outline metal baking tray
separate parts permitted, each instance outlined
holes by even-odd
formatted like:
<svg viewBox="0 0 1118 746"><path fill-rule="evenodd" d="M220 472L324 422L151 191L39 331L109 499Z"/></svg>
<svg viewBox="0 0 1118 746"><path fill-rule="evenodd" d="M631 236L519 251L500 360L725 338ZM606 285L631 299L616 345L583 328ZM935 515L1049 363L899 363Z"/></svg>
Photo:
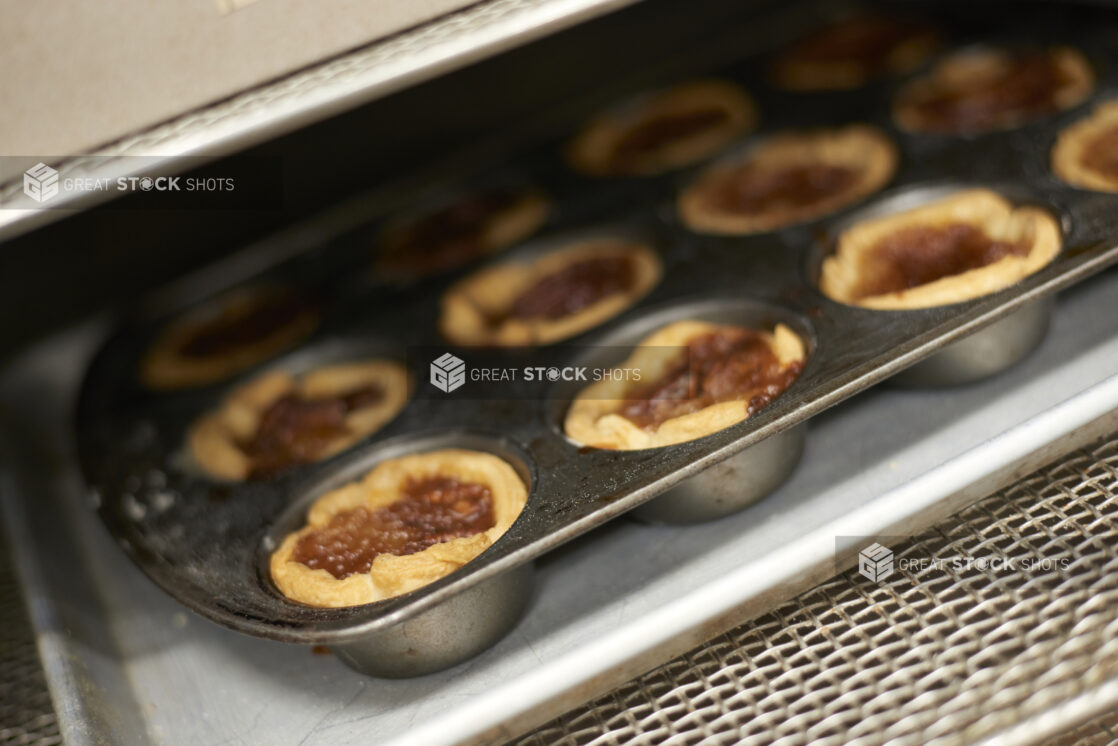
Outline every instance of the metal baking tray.
<svg viewBox="0 0 1118 746"><path fill-rule="evenodd" d="M72 423L82 372L111 327L103 319L45 341L13 361L0 378L0 506L66 743L71 744L329 744L377 740L393 746L499 743L653 667L834 574L836 537L908 535L1118 427L1118 271L1109 270L1058 296L1050 333L1032 356L994 379L945 392L878 386L813 418L803 462L791 479L771 497L719 521L684 527L616 520L537 561L537 593L521 623L494 648L451 670L407 680L370 679L309 648L246 636L196 617L152 584L124 554L90 510L90 497L77 465Z"/></svg>
<svg viewBox="0 0 1118 746"><path fill-rule="evenodd" d="M197 613L236 630L271 639L345 647L402 624L553 550L693 476L787 430L975 332L1007 336L1007 324L1037 342L1047 318L1036 304L1118 260L1118 197L1068 188L1048 173L1048 150L1061 126L1087 112L1097 96L1070 112L1011 132L965 138L916 136L896 131L887 117L891 83L820 99L820 107L805 110L805 97L769 91L763 84L763 65L753 57L710 72L742 82L757 98L766 129L870 121L893 135L902 161L890 187L865 203L820 221L750 237L704 237L689 232L675 222L670 201L684 175L626 181L589 181L565 171L557 156L562 141L550 138L514 160L511 169L553 197L556 211L541 241L554 241L570 232L636 230L647 236L664 261L664 279L641 303L571 343L608 346L633 339L633 329L689 317L739 318L751 324L788 323L807 340L810 354L806 369L787 392L749 420L696 441L649 451L590 451L573 446L560 432L559 420L569 392L527 391L523 382L501 384L502 398L478 384L474 398L413 398L398 419L340 457L292 471L272 481L223 486L181 468L181 449L189 422L218 404L228 385L156 396L134 384L137 358L160 325L180 308L138 315L125 324L92 363L79 407L78 440L82 466L98 500L98 512L121 546L157 584ZM528 478L532 492L521 518L491 549L453 574L403 597L349 609L319 609L291 603L275 592L260 568L280 525L289 527L303 506L341 473L352 476L388 454L425 449L436 440L440 446L479 445L513 462ZM861 216L898 209L968 185L991 187L1019 203L1037 204L1055 213L1063 227L1064 250L1050 265L1009 289L953 306L902 312L872 311L835 304L813 289L817 267L840 227ZM322 300L326 312L320 331L295 355L303 358L353 339L397 349L451 347L439 338L434 324L439 296L451 277L410 285L386 284L364 271L376 218L367 225L261 273L255 280L290 283ZM1114 83L1113 61L1087 28L1074 41L1093 59L1101 92ZM556 345L532 351L532 364L557 367L574 362L570 346ZM519 360L516 352L470 351L465 356L495 363ZM1009 27L983 39L1015 41L1025 30ZM492 260L499 262L533 250L532 242ZM956 45L974 40L966 29L954 30ZM584 113L571 110L556 117L571 123Z"/></svg>

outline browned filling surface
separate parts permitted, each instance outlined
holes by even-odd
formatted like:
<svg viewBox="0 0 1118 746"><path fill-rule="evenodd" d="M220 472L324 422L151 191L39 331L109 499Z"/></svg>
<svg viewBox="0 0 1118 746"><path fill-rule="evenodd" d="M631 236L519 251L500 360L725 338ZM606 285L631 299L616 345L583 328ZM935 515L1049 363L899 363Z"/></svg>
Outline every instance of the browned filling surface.
<svg viewBox="0 0 1118 746"><path fill-rule="evenodd" d="M1083 166L1113 179L1118 179L1118 125L1115 125L1094 136L1083 150L1080 161Z"/></svg>
<svg viewBox="0 0 1118 746"><path fill-rule="evenodd" d="M804 61L821 64L855 63L868 74L877 75L888 71L891 56L897 48L928 33L925 27L902 19L885 16L858 16L831 25L809 36L797 44L786 55L787 59L794 61Z"/></svg>
<svg viewBox="0 0 1118 746"><path fill-rule="evenodd" d="M644 119L628 128L616 141L612 155L616 165L627 166L677 141L698 135L721 125L728 121L729 113L725 108L716 106L662 114Z"/></svg>
<svg viewBox="0 0 1118 746"><path fill-rule="evenodd" d="M729 328L698 336L688 342L686 351L661 379L639 386L624 403L618 413L645 430L654 430L666 420L695 412L712 405L729 401L746 401L750 415L764 407L783 392L796 380L803 368L802 362L782 365L764 336L753 330L742 328Z"/></svg>
<svg viewBox="0 0 1118 746"><path fill-rule="evenodd" d="M531 319L557 319L577 312L611 295L625 292L632 288L635 279L632 259L625 256L610 256L589 258L574 262L561 269L541 277L516 298L504 318Z"/></svg>
<svg viewBox="0 0 1118 746"><path fill-rule="evenodd" d="M863 279L857 295L858 299L909 289L991 264L1009 255L1020 256L1028 255L1030 246L1025 243L994 240L977 227L963 223L941 226L914 226L901 229L881 240L869 250L861 266Z"/></svg>
<svg viewBox="0 0 1118 746"><path fill-rule="evenodd" d="M183 356L198 358L212 357L236 351L266 339L297 321L302 316L312 310L306 300L289 293L267 293L254 298L248 303L226 309L214 318L200 325L178 350Z"/></svg>
<svg viewBox="0 0 1118 746"><path fill-rule="evenodd" d="M379 554L409 555L456 538L473 536L492 528L496 522L492 495L488 486L445 476L433 476L420 479L409 479L403 487L401 498L375 511L362 507L340 512L332 517L328 524L303 535L295 545L293 559L312 569L325 569L338 579L368 571Z"/></svg>
<svg viewBox="0 0 1118 746"><path fill-rule="evenodd" d="M705 200L710 207L720 212L748 215L794 211L806 208L848 190L856 182L857 172L852 168L816 163L774 168L748 164L726 172L709 184Z"/></svg>
<svg viewBox="0 0 1118 746"><path fill-rule="evenodd" d="M1007 120L1041 116L1059 111L1057 96L1070 81L1051 54L1043 52L1021 52L1005 56L1004 63L994 68L987 74L975 75L965 82L936 88L912 103L926 128L945 132L971 131L998 128Z"/></svg>
<svg viewBox="0 0 1118 746"><path fill-rule="evenodd" d="M356 410L375 405L384 398L384 390L375 385L368 385L341 395L330 397L303 398L294 394L282 397L274 402L262 413L258 427L252 438L240 446L252 463L250 478L266 478L293 466L315 462L333 441L349 433L345 422L347 415Z"/></svg>
<svg viewBox="0 0 1118 746"><path fill-rule="evenodd" d="M428 271L447 270L481 257L487 250L484 239L492 221L523 198L523 194L511 189L493 189L465 196L423 216L402 229L390 242L385 262L391 266Z"/></svg>

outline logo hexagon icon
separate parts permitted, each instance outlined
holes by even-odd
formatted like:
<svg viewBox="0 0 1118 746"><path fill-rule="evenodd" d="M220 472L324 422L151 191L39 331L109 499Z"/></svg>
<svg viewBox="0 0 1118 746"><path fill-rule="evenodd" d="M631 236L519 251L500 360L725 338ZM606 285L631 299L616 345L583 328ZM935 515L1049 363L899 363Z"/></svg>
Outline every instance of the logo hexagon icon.
<svg viewBox="0 0 1118 746"><path fill-rule="evenodd" d="M55 196L59 192L58 179L58 171L41 162L24 172L23 189L24 193L37 202L44 202Z"/></svg>
<svg viewBox="0 0 1118 746"><path fill-rule="evenodd" d="M464 384L465 380L465 362L459 358L449 353L445 353L430 364L430 383L445 393L450 393Z"/></svg>
<svg viewBox="0 0 1118 746"><path fill-rule="evenodd" d="M859 573L873 582L877 582L892 574L894 567L894 556L891 550L878 543L874 543L859 552Z"/></svg>

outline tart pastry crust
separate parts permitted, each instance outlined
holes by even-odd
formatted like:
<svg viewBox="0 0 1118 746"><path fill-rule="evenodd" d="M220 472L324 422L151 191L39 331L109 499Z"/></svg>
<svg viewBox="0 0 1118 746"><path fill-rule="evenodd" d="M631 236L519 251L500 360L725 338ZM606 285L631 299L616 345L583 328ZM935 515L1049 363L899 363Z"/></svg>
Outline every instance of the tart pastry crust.
<svg viewBox="0 0 1118 746"><path fill-rule="evenodd" d="M580 444L597 448L631 450L660 447L697 439L724 429L750 417L750 402L742 399L719 402L695 411L663 420L653 430L644 429L620 413L632 392L632 383L618 376L604 379L585 388L575 397L565 419L564 430L568 437ZM679 351L693 339L725 329L739 329L702 321L686 320L666 325L642 340L637 348L619 368L641 370L641 380L657 381L664 377L677 362ZM777 324L772 332L758 332L783 368L804 363L807 351L801 338L785 325Z"/></svg>
<svg viewBox="0 0 1118 746"><path fill-rule="evenodd" d="M1118 192L1118 99L1098 104L1093 114L1069 126L1060 133L1052 152L1052 169L1061 180L1073 186L1103 192Z"/></svg>
<svg viewBox="0 0 1118 746"><path fill-rule="evenodd" d="M313 305L284 288L254 287L230 291L173 321L160 332L141 360L139 376L143 385L156 390L172 390L202 386L220 381L256 365L295 345L311 334L318 325L319 315ZM213 342L214 335L219 336L238 324L253 325L252 316L270 307L275 315L271 320L265 319L255 331L247 330L244 339ZM208 335L210 342L202 345Z"/></svg>
<svg viewBox="0 0 1118 746"><path fill-rule="evenodd" d="M921 66L940 45L940 34L934 29L916 21L875 14L863 14L840 20L811 33L779 54L773 63L772 76L777 87L796 91L847 90L861 87L878 78L903 75Z"/></svg>
<svg viewBox="0 0 1118 746"><path fill-rule="evenodd" d="M342 430L330 437L315 451L313 461L319 461L338 453L379 429L396 416L407 401L409 378L404 366L391 360L369 360L323 366L299 376L280 370L266 372L234 390L216 411L203 416L192 426L188 436L188 444L192 458L209 476L232 481L242 481L254 476L255 461L244 445L256 435L266 412L277 402L290 395L306 400L340 397L366 387L375 387L379 395L374 400L345 412Z"/></svg>
<svg viewBox="0 0 1118 746"><path fill-rule="evenodd" d="M719 80L697 80L639 96L612 108L595 118L569 143L566 156L572 167L583 174L596 177L645 176L658 174L693 164L710 156L755 127L757 119L756 107L751 97L735 84Z"/></svg>
<svg viewBox="0 0 1118 746"><path fill-rule="evenodd" d="M1000 195L986 189L971 189L907 211L858 223L840 235L835 253L824 260L820 284L823 293L838 302L877 309L912 309L947 305L986 295L1007 287L1046 266L1060 251L1062 241L1059 223L1048 211L1029 206L1015 207ZM868 295L862 289L885 269L875 261L874 252L881 242L911 229L945 230L959 226L973 230L985 240L1020 247L1021 252L1006 254L992 262L905 289Z"/></svg>
<svg viewBox="0 0 1118 746"><path fill-rule="evenodd" d="M657 284L661 275L661 263L655 252L646 245L623 239L602 238L583 241L532 259L508 261L475 273L451 287L443 297L440 330L447 339L455 344L486 346L521 346L545 344L571 337L604 322L634 304ZM607 294L572 312L555 317L518 317L509 313L517 301L540 281L588 260L605 260L616 259L628 261L628 287Z"/></svg>
<svg viewBox="0 0 1118 746"><path fill-rule="evenodd" d="M1071 108L1085 99L1094 88L1094 74L1085 56L1071 47L1052 47L1042 51L1022 53L1000 48L958 51L946 57L936 64L928 75L911 81L898 92L893 105L894 119L901 128L914 132L950 134L981 133L1015 128L1037 119ZM1011 76L1020 64L1044 76L1055 76L1054 85L1044 81L1014 81ZM992 98L989 107L1000 111L983 110L980 105L983 97ZM968 107L952 107L952 100L970 102ZM970 117L970 121L959 121L960 116ZM935 112L936 105L948 110Z"/></svg>
<svg viewBox="0 0 1118 746"><path fill-rule="evenodd" d="M406 214L389 221L381 231L378 241L377 269L389 275L405 277L418 277L450 270L499 252L535 233L547 219L551 204L542 193L532 189L497 189L459 194L442 201L433 208Z"/></svg>
<svg viewBox="0 0 1118 746"><path fill-rule="evenodd" d="M380 463L359 481L349 483L318 498L309 509L306 526L286 536L270 560L271 576L278 589L289 599L318 607L347 607L370 603L410 592L449 574L479 555L505 533L519 515L527 500L527 487L510 465L498 457L477 451L449 449L401 457ZM450 477L464 482L485 485L492 496L495 524L486 531L470 536L455 538L407 555L378 554L367 572L352 574L340 579L324 569L313 569L294 559L296 545L303 536L328 524L338 513L359 508L374 511L400 500L408 480L427 477Z"/></svg>
<svg viewBox="0 0 1118 746"><path fill-rule="evenodd" d="M714 234L739 235L763 232L819 218L852 204L880 189L893 176L897 161L896 148L884 133L868 125L851 125L844 128L780 133L764 140L741 155L715 164L682 192L678 200L678 209L683 222L693 230Z"/></svg>

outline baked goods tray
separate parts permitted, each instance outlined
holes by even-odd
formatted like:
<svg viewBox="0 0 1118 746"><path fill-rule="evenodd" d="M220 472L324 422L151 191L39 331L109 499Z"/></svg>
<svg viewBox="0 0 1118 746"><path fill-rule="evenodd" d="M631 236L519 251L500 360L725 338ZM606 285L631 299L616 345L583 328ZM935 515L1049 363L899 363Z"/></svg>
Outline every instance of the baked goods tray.
<svg viewBox="0 0 1118 746"><path fill-rule="evenodd" d="M455 670L408 680L372 680L311 649L242 635L190 614L145 578L91 514L88 494L77 466L71 424L81 374L109 326L93 322L40 344L7 367L0 389L3 410L0 506L67 744L227 743L322 744L361 742L373 734L385 744L497 743L659 663L834 573L835 536L902 535L917 532L941 517L1103 433L1118 430L1118 273L1109 270L1059 297L1048 336L1032 357L993 380L946 392L876 387L814 418L801 469L776 494L738 514L712 523L677 528L619 520L565 546L538 562L537 595L520 625L494 648Z"/></svg>
<svg viewBox="0 0 1118 746"><path fill-rule="evenodd" d="M418 407L349 453L270 483L221 488L182 471L177 460L187 422L216 404L225 387L161 398L138 394L132 384L139 348L163 317L151 313L109 345L95 363L80 417L85 464L98 486L91 496L119 542L158 583L203 615L263 637L332 644L404 621L602 524L697 471L788 429L970 333L1022 310L1118 259L1112 243L1115 198L1062 187L1046 173L1046 154L1058 127L1086 110L1082 107L1065 116L1011 133L957 142L895 134L904 158L894 185L871 203L810 226L752 239L700 238L680 229L664 208L675 186L673 178L592 186L563 175L546 155L526 159L521 167L561 205L548 231L556 235L606 223L649 240L664 257L666 279L649 297L623 315L576 341L597 345L671 307L685 316L705 312L713 303L747 311L755 323L785 321L808 340L812 358L795 386L749 421L704 439L656 453L581 452L560 436L556 424L563 397L531 398L513 390L504 402L414 400ZM372 459L384 443L421 445L432 431L483 443L522 463L533 493L524 517L493 549L461 571L406 597L354 610L318 610L286 603L268 589L258 570L266 534L325 477ZM1044 205L1061 218L1066 248L1051 265L1007 291L944 309L899 313L864 312L832 304L812 288L817 265L836 229L853 218L963 185L991 186L1018 201ZM681 569L692 560L675 551L687 538L727 530L717 526L686 529L611 527L596 560L581 566L583 587L612 579L607 595L624 598L668 625L655 632L630 616L632 639L607 653L595 642L575 643L569 656L553 648L552 682L501 674L496 680L520 679L522 709L484 698L431 723L458 721L443 737L469 737L543 701L554 702L577 681L601 683L605 669L580 654L595 650L614 676L641 665L715 631L725 610L759 602L757 578L728 594L729 606L705 604L702 619L687 614L672 621L643 603L649 567L659 567L670 584L683 577L676 569L645 558L645 568L613 556L618 536L643 529L646 540L668 542L665 552ZM1040 359L1037 355L990 384L937 396L935 417L951 409L941 403L983 389L989 398L974 409L1004 426L993 433L956 411L984 439L963 438L949 419L939 422L953 436L940 455L966 443L983 451L984 459L955 473L952 491L940 492L929 503L905 497L887 527L902 527L950 503L941 500L1000 478L1035 451L1069 446L1076 434L1114 408L1105 378L1115 357L1103 358L1081 382L1055 391L1071 398L1062 406L1017 400L1009 417L992 409L1014 394L1007 382ZM334 300L322 330L298 356L356 337L435 346L433 311L442 283L391 292L342 262L368 253L361 240L349 245L332 243L265 271L263 276L302 286ZM780 522L795 530L831 530L830 538L844 534L804 513L787 519L779 511L805 496L794 486L812 469L817 437L812 434L804 463L789 485L742 516L774 516L765 532L745 531L740 516L719 521L758 542ZM551 607L548 576L563 576L570 558L602 539L595 537L544 561L544 584L513 639L537 650L532 621L541 608L573 629L586 629L565 611L587 609L575 595L562 596L569 609ZM1070 435L1055 445L1027 427L1009 454L979 444L1049 410L1061 412L1053 432ZM818 543L806 556L765 577L786 582L764 588L772 597L801 583L826 572ZM729 587L716 566L673 587L679 597ZM880 91L852 96L864 118L889 128ZM882 408L872 428L831 444L849 460L851 444L870 442L895 411ZM824 124L817 115L776 115L766 120L776 127ZM1078 321L1088 328L1106 316L1113 286ZM314 230L297 230L264 245L280 257L283 243L316 238ZM534 352L535 365L564 364L568 347ZM928 469L925 460L883 488L906 486ZM1108 276L1076 287L1077 302L1112 279ZM190 290L155 303L162 311L181 308ZM154 509L153 490L176 495L169 511ZM217 290L232 273L218 272L221 282L192 284L204 294ZM1048 360L1065 381L1074 358ZM781 112L777 97L759 96L762 110ZM72 401L72 379L50 401ZM829 414L816 427L842 428L840 418ZM714 545L695 544L696 557L712 557ZM22 389L11 401L20 408L30 401ZM570 679L562 671L577 660L580 671ZM920 416L894 422L902 431ZM614 561L619 574L596 567ZM906 442L900 431L883 443ZM306 667L303 657L286 678ZM92 561L80 556L71 570ZM129 645L110 631L114 645Z"/></svg>
<svg viewBox="0 0 1118 746"><path fill-rule="evenodd" d="M266 364L289 370L376 354L405 358L415 380L411 400L394 420L333 458L289 470L269 479L226 484L182 464L191 423L217 409L235 384L260 371L262 365L231 381L182 391L152 392L139 383L140 362L163 328L198 301L166 302L142 309L125 321L90 365L77 417L79 455L102 517L122 548L162 587L193 611L254 636L341 647L409 621L516 569L757 444L767 443L828 408L981 330L983 344L969 356L982 364L1007 343L1013 360L1039 339L1048 320L1044 298L1118 261L1118 197L1068 187L1049 173L1048 154L1060 129L1091 110L1097 96L1060 115L1015 130L966 138L906 133L892 127L889 110L892 81L858 92L826 95L817 110L790 107L787 96L764 86L762 59L737 60L713 72L754 92L765 125L758 137L775 130L868 121L895 140L901 157L891 185L863 203L813 222L754 236L705 236L687 230L677 219L672 200L686 174L637 179L589 179L572 174L559 157L566 136L591 110L557 112L556 136L503 159L504 169L459 176L445 188L529 183L553 200L552 217L540 234L487 260L493 266L593 236L620 237L651 247L663 265L661 282L624 312L561 344L509 350L456 346L441 337L438 312L452 281L478 267L407 285L370 272L370 253L392 205L369 205L365 224L324 242L299 227L261 242L286 258L239 285L287 286L316 299L323 309L319 329L292 352ZM303 522L309 502L386 459L409 453L454 447L490 451L515 466L529 486L528 502L518 520L491 548L453 573L402 596L360 606L322 608L291 602L273 587L267 567L272 550ZM562 383L474 380L455 392L439 392L427 382L429 364L448 350L478 369L617 365L625 358L615 352L667 323L687 318L767 328L781 322L805 340L809 356L799 378L780 396L748 419L699 439L658 449L616 450L583 449L563 435L562 421L575 389ZM989 187L1018 205L1036 205L1056 216L1064 247L1048 265L1007 289L953 305L906 311L872 310L836 303L814 288L821 261L845 226L971 187ZM1090 37L1080 40L1104 90L1112 75L1112 63ZM967 27L948 31L953 45L972 41ZM492 615L516 616L495 599Z"/></svg>

